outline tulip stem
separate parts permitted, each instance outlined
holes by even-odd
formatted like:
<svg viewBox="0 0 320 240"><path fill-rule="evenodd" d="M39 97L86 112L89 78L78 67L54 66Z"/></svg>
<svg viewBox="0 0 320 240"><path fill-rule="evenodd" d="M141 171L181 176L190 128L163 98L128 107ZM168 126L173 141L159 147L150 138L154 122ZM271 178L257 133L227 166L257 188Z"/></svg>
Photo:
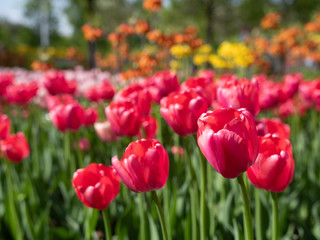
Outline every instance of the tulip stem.
<svg viewBox="0 0 320 240"><path fill-rule="evenodd" d="M105 231L106 240L111 240L112 238L111 228L110 221L108 213L108 211L109 210L105 209L103 210L102 211L103 219L104 223Z"/></svg>
<svg viewBox="0 0 320 240"><path fill-rule="evenodd" d="M278 201L278 197L276 192L271 192L272 200L272 233L272 240L276 240L278 239L278 235L279 229L278 230L279 223L278 214L279 216Z"/></svg>
<svg viewBox="0 0 320 240"><path fill-rule="evenodd" d="M246 240L253 240L253 236L252 219L250 208L248 192L243 178L243 174L240 174L237 178L238 182L240 186L241 193L243 201L244 220L245 226L245 232Z"/></svg>
<svg viewBox="0 0 320 240"><path fill-rule="evenodd" d="M206 164L205 160L206 161L200 150L199 149L201 168L201 187L200 206L200 234L201 240L205 240L206 238L206 196L205 197L206 189Z"/></svg>
<svg viewBox="0 0 320 240"><path fill-rule="evenodd" d="M260 190L257 188L255 188L255 218L256 228L255 226L256 232L256 239L259 240L263 240L262 227L261 203L260 198Z"/></svg>
<svg viewBox="0 0 320 240"><path fill-rule="evenodd" d="M144 207L144 201L143 196L140 192L140 194L138 194L139 207L140 221L140 240L146 240L146 222Z"/></svg>
<svg viewBox="0 0 320 240"><path fill-rule="evenodd" d="M152 193L152 197L154 201L156 204L157 209L160 220L162 231L163 238L164 240L168 240L167 228L166 226L165 219L162 207L159 199L156 192L154 191L150 192Z"/></svg>

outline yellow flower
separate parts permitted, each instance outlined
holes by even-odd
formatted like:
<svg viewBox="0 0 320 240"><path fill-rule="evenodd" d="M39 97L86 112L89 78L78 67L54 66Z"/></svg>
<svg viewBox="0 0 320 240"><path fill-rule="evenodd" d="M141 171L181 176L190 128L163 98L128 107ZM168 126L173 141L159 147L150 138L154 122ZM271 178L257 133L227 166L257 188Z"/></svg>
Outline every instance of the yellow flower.
<svg viewBox="0 0 320 240"><path fill-rule="evenodd" d="M182 66L180 62L176 60L171 60L169 64L170 64L171 71L172 69L174 71L182 68Z"/></svg>
<svg viewBox="0 0 320 240"><path fill-rule="evenodd" d="M208 44L204 44L206 45L202 45L202 46L198 48L198 53L203 54L207 54L211 53L212 49L212 47Z"/></svg>
<svg viewBox="0 0 320 240"><path fill-rule="evenodd" d="M170 48L170 52L174 57L179 58L180 58L190 55L192 51L190 46L188 45L176 44L178 45L175 45Z"/></svg>
<svg viewBox="0 0 320 240"><path fill-rule="evenodd" d="M203 54L196 54L193 58L193 63L197 66L199 66L207 62L208 60L208 56Z"/></svg>
<svg viewBox="0 0 320 240"><path fill-rule="evenodd" d="M228 63L220 57L218 55L212 54L209 57L209 61L212 65L213 67L218 68L229 68Z"/></svg>

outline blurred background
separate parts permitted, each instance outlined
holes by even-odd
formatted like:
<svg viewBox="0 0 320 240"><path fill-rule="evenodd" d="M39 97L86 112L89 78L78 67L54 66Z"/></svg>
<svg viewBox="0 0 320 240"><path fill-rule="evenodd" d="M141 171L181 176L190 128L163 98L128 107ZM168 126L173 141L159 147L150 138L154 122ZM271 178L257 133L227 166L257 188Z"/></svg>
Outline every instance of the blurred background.
<svg viewBox="0 0 320 240"><path fill-rule="evenodd" d="M86 63L88 52L87 42L83 36L81 29L84 24L89 24L102 30L103 34L97 43L97 49L102 55L111 51L111 45L107 40L108 34L114 31L122 23L133 24L136 19L145 19L155 28L160 29L165 33L171 33L181 31L188 26L198 27L198 35L208 43L216 46L226 39L242 39L248 34L256 31L259 35L260 22L263 16L269 12L278 12L281 16L281 25L285 26L305 23L311 19L320 8L319 0L163 0L161 10L156 12L148 11L143 8L143 0L11 0L1 2L0 15L0 66L19 66L29 68L33 60L47 61L54 54L57 60L56 67L65 68L72 67L73 63L65 61L66 55L77 51L80 62ZM130 42L130 48L140 47L140 42L136 40Z"/></svg>

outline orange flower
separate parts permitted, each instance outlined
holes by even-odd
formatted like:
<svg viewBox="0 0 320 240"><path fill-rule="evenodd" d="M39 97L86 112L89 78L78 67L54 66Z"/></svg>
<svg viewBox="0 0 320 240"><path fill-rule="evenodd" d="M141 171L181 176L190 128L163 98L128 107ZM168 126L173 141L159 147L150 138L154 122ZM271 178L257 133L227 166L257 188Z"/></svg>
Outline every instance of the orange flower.
<svg viewBox="0 0 320 240"><path fill-rule="evenodd" d="M144 0L143 4L143 8L146 10L154 12L158 11L161 7L162 3L162 0Z"/></svg>
<svg viewBox="0 0 320 240"><path fill-rule="evenodd" d="M278 27L281 19L281 15L279 13L275 12L271 12L271 13L266 14L264 18L261 21L261 27L265 29L274 29Z"/></svg>
<svg viewBox="0 0 320 240"><path fill-rule="evenodd" d="M127 24L120 24L117 29L118 32L126 35L130 35L134 33L135 32L135 28L131 25Z"/></svg>
<svg viewBox="0 0 320 240"><path fill-rule="evenodd" d="M47 63L36 60L32 62L31 65L31 69L34 70L45 71L53 68L52 65L51 65Z"/></svg>
<svg viewBox="0 0 320 240"><path fill-rule="evenodd" d="M304 27L307 32L310 32L315 33L320 31L320 22L309 22L305 24L305 27Z"/></svg>
<svg viewBox="0 0 320 240"><path fill-rule="evenodd" d="M89 41L94 41L101 37L102 35L102 30L98 28L95 28L89 25L90 24L86 24L82 27L82 31L84 35L84 38Z"/></svg>
<svg viewBox="0 0 320 240"><path fill-rule="evenodd" d="M138 34L143 34L149 31L150 30L150 26L148 22L145 20L141 20L137 19L135 23L135 32Z"/></svg>

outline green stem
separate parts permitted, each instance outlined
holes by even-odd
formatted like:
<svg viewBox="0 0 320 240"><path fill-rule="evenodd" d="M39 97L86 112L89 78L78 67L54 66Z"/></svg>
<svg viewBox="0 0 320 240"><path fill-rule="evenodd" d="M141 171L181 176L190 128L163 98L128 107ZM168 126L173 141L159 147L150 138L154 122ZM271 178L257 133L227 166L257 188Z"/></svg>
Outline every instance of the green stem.
<svg viewBox="0 0 320 240"><path fill-rule="evenodd" d="M247 189L243 178L243 174L240 174L237 178L239 185L240 185L241 193L243 201L243 207L244 215L245 229L246 235L245 233L246 239L247 240L253 240L253 235L252 220L249 202L249 198Z"/></svg>
<svg viewBox="0 0 320 240"><path fill-rule="evenodd" d="M190 192L190 199L191 217L191 222L192 240L196 240L198 235L197 232L198 226L197 228L196 209L196 196L197 192L196 185L197 184L191 183Z"/></svg>
<svg viewBox="0 0 320 240"><path fill-rule="evenodd" d="M111 240L112 238L111 228L110 221L108 213L108 211L109 210L105 209L101 211L103 216L104 225L105 229L105 232L106 240Z"/></svg>
<svg viewBox="0 0 320 240"><path fill-rule="evenodd" d="M272 240L277 240L278 238L278 234L279 230L278 228L279 224L279 220L278 215L279 215L278 202L278 197L276 192L271 192L272 200Z"/></svg>
<svg viewBox="0 0 320 240"><path fill-rule="evenodd" d="M197 212L196 208L197 204L196 198L198 195L197 190L198 192L196 181L196 174L192 164L190 143L190 139L187 137L185 137L184 140L187 155L186 153L185 157L188 164L189 172L191 178L190 189L190 198L191 218L191 222L192 240L194 240L198 239L198 233L197 218L196 216Z"/></svg>
<svg viewBox="0 0 320 240"><path fill-rule="evenodd" d="M152 196L153 199L156 204L157 209L160 220L162 231L163 238L164 240L168 240L167 228L166 226L165 219L164 215L163 210L158 197L156 192L154 191L151 192Z"/></svg>
<svg viewBox="0 0 320 240"><path fill-rule="evenodd" d="M140 240L146 240L146 219L144 211L144 201L143 196L140 192L140 194L138 194L139 207L140 221Z"/></svg>
<svg viewBox="0 0 320 240"><path fill-rule="evenodd" d="M257 188L255 188L255 220L256 228L255 226L256 232L256 239L259 240L263 240L262 227L262 218L261 207L260 194L260 190Z"/></svg>
<svg viewBox="0 0 320 240"><path fill-rule="evenodd" d="M200 207L200 234L201 240L205 240L206 238L206 196L205 197L206 189L206 168L205 161L206 161L200 150L199 151L201 167L201 188Z"/></svg>

